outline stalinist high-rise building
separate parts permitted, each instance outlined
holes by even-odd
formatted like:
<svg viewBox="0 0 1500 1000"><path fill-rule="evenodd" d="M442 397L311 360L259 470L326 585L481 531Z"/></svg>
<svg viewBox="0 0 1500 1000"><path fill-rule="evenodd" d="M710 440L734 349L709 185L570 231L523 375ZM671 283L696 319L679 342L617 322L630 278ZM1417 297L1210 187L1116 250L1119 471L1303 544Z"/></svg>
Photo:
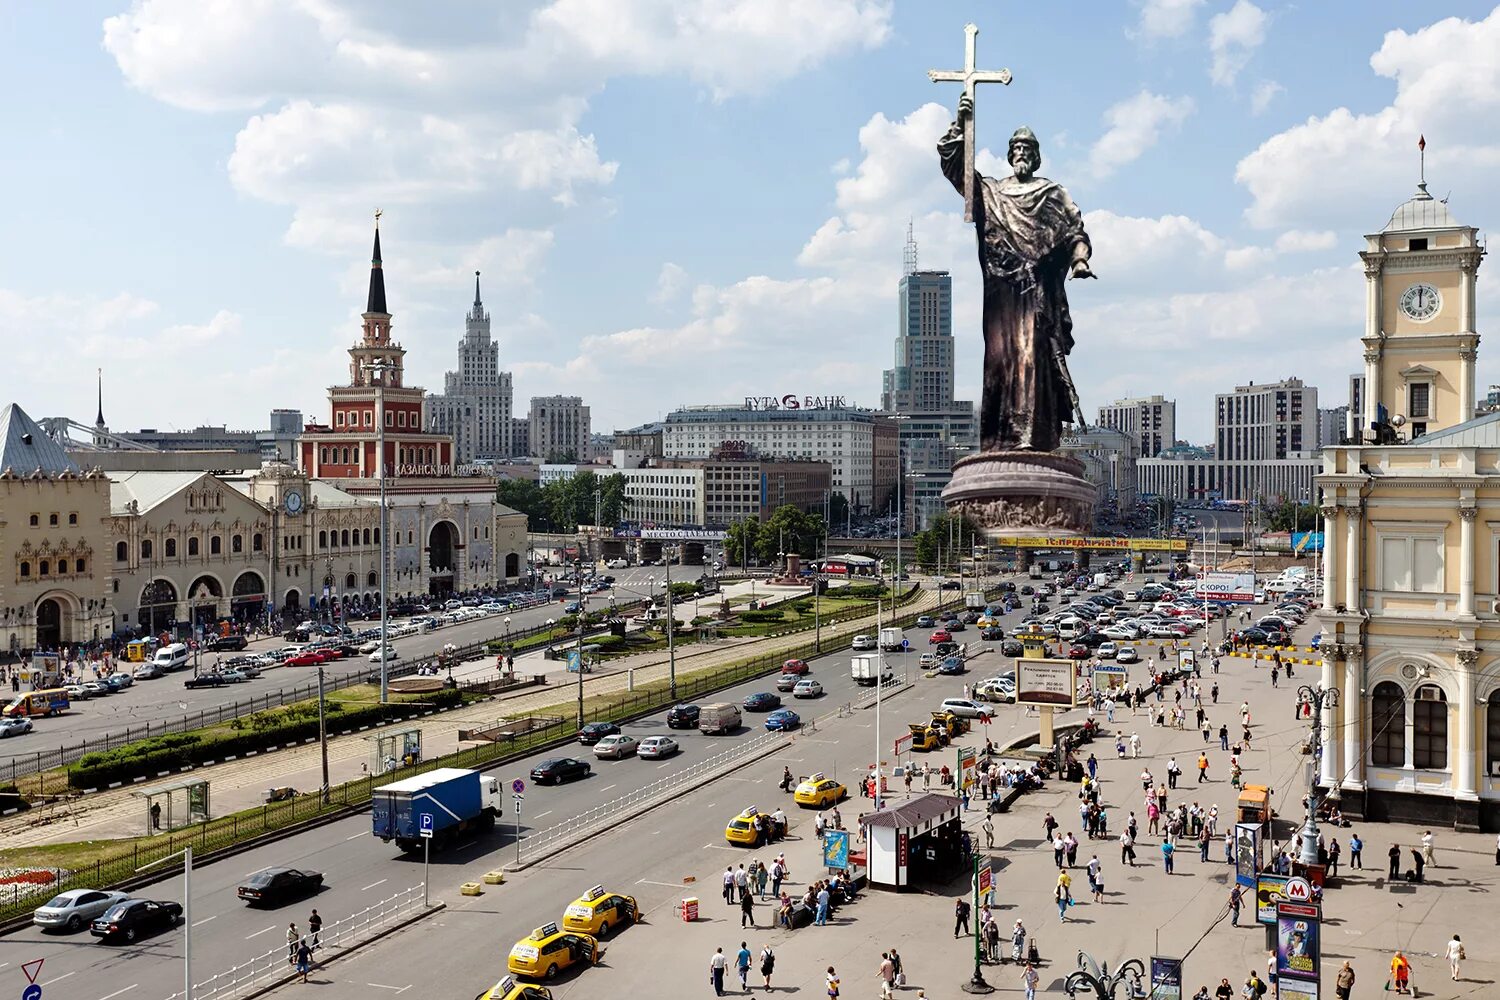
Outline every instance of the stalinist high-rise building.
<svg viewBox="0 0 1500 1000"><path fill-rule="evenodd" d="M499 370L498 345L492 339L489 313L484 309L480 293L479 272L475 271L475 299L465 321L465 334L458 346L459 364L457 370L446 372L444 393L429 395L425 401L427 427L453 436L457 464L466 464L478 459L509 458L515 454L512 426L513 391L511 373Z"/></svg>

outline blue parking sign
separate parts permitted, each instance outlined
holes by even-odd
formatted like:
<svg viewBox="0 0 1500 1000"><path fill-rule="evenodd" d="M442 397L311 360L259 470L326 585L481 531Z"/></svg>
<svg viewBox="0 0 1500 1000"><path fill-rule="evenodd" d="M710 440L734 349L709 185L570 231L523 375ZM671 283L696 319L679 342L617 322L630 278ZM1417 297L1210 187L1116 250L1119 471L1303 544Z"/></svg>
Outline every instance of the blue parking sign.
<svg viewBox="0 0 1500 1000"><path fill-rule="evenodd" d="M421 813L419 816L419 835L423 838L432 838L434 830L434 818L432 813Z"/></svg>

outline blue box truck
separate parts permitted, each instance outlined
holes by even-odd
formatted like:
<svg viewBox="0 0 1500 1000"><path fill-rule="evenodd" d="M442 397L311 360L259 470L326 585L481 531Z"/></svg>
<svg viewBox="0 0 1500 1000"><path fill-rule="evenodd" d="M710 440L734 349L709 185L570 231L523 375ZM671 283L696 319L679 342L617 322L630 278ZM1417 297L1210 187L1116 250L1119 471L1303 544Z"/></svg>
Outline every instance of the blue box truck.
<svg viewBox="0 0 1500 1000"><path fill-rule="evenodd" d="M387 843L394 840L404 852L422 848L421 817L425 814L432 816L432 848L441 850L462 834L490 831L503 808L502 793L496 778L469 769L441 768L421 775L375 788L372 792L372 833Z"/></svg>

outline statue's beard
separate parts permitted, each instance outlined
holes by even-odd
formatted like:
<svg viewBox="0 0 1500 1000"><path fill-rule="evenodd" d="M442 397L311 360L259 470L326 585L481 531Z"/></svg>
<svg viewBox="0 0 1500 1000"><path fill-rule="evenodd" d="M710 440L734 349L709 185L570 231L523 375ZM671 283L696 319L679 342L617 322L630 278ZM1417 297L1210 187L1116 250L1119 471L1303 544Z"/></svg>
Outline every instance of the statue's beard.
<svg viewBox="0 0 1500 1000"><path fill-rule="evenodd" d="M1014 172L1019 177L1028 177L1034 174L1039 167L1039 159L1024 152L1020 152L1013 156L1010 162Z"/></svg>

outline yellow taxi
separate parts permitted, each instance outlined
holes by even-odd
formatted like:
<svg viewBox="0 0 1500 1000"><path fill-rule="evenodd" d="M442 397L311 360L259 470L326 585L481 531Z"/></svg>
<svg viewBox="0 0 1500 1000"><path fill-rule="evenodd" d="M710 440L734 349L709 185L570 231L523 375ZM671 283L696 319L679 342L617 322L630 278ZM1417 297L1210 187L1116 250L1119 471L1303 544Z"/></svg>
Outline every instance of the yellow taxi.
<svg viewBox="0 0 1500 1000"><path fill-rule="evenodd" d="M992 627L999 624L996 620L987 615L982 615L975 623L977 628L982 629Z"/></svg>
<svg viewBox="0 0 1500 1000"><path fill-rule="evenodd" d="M617 929L628 923L634 923L639 917L639 911L635 897L607 892L602 885L596 885L566 908L561 926L567 931L582 932L601 938L608 936L612 929Z"/></svg>
<svg viewBox="0 0 1500 1000"><path fill-rule="evenodd" d="M595 965L602 957L605 950L592 935L560 930L558 923L552 922L536 929L527 937L517 942L508 955L507 968L511 973L549 979L555 978L559 972L575 964Z"/></svg>
<svg viewBox="0 0 1500 1000"><path fill-rule="evenodd" d="M950 739L967 733L971 727L968 720L951 712L943 711L933 711L932 716L932 727L946 732Z"/></svg>
<svg viewBox="0 0 1500 1000"><path fill-rule="evenodd" d="M939 749L950 741L945 730L939 729L932 724L914 723L909 725L912 741L912 750L917 751L930 751Z"/></svg>
<svg viewBox="0 0 1500 1000"><path fill-rule="evenodd" d="M504 976L492 988L479 995L475 1000L552 1000L552 993L545 987L539 985L518 982L510 976Z"/></svg>
<svg viewBox="0 0 1500 1000"><path fill-rule="evenodd" d="M809 806L821 809L840 801L848 794L844 784L828 778L822 773L816 773L802 780L795 790L794 801L801 806Z"/></svg>
<svg viewBox="0 0 1500 1000"><path fill-rule="evenodd" d="M771 822L770 814L761 811L755 806L750 806L729 821L725 831L726 840L731 844L753 846L759 846L763 838L756 828L756 817L763 819L763 828L769 833Z"/></svg>

